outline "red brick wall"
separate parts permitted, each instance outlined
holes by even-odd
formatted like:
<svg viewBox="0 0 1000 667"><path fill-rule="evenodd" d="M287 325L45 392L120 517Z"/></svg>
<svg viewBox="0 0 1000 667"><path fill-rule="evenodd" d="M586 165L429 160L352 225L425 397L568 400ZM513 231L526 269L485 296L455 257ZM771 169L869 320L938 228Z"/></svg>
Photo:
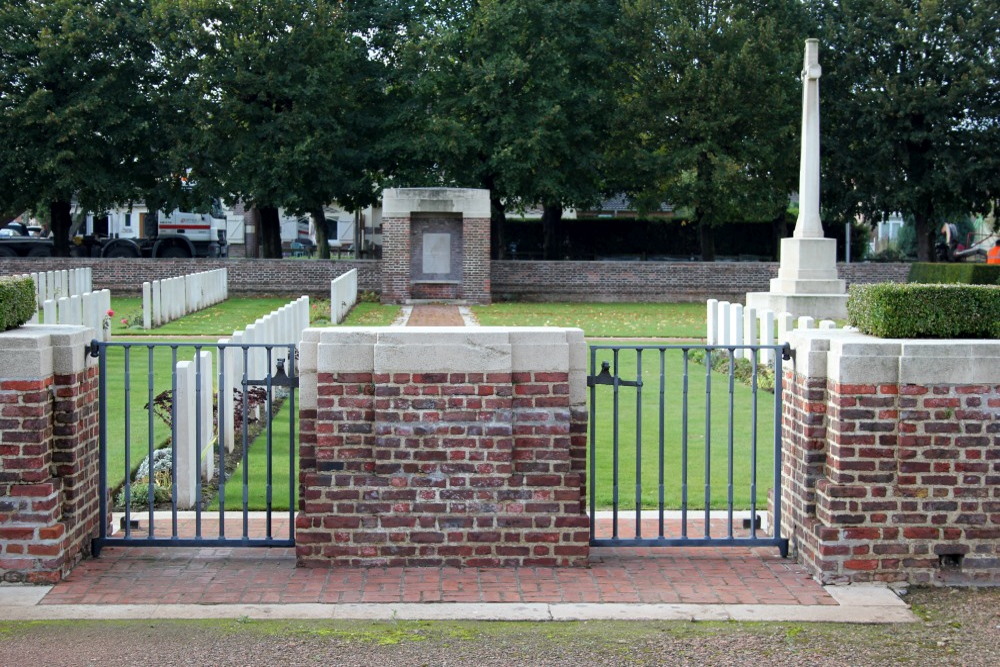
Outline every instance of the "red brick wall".
<svg viewBox="0 0 1000 667"><path fill-rule="evenodd" d="M410 272L411 250L410 217L394 218L383 218L383 238L387 241L384 246L381 264L381 303L402 303L410 298Z"/></svg>
<svg viewBox="0 0 1000 667"><path fill-rule="evenodd" d="M480 289L498 300L697 302L712 298L742 301L748 291L769 291L769 280L777 275L777 262L586 262L492 261L485 265L481 263L466 269L477 285L485 278ZM392 259L319 261L248 259L151 260L49 259L0 259L0 275L83 266L92 266L95 289L109 288L115 295L139 293L142 282L224 267L228 269L231 294L307 294L321 296L328 294L330 281L354 267L358 269L360 290L385 291L386 274L397 276L400 259L394 254ZM854 263L838 265L839 276L848 283L905 282L909 264ZM475 223L477 229L465 231L469 253L489 242L487 220ZM477 302L479 292L463 297ZM391 283L397 290L398 277L392 277Z"/></svg>
<svg viewBox="0 0 1000 667"><path fill-rule="evenodd" d="M486 304L491 303L492 297L490 247L490 218L465 218L463 222L463 264L462 299L471 303Z"/></svg>
<svg viewBox="0 0 1000 667"><path fill-rule="evenodd" d="M297 520L297 553L299 564L310 566L340 564L380 566L423 565L483 566L512 565L566 566L587 564L590 520L583 513L580 434L585 432L585 410L571 411L567 373L319 373L317 385L317 408L301 412L300 511Z"/></svg>
<svg viewBox="0 0 1000 667"><path fill-rule="evenodd" d="M784 413L785 530L793 539L801 558L823 582L908 581L912 583L1000 583L1000 385L843 384L787 373Z"/></svg>
<svg viewBox="0 0 1000 667"><path fill-rule="evenodd" d="M93 366L83 372L33 380L0 380L0 573L4 580L49 583L58 582L82 557L98 527L97 368Z"/></svg>
<svg viewBox="0 0 1000 667"><path fill-rule="evenodd" d="M770 291L770 279L777 277L778 264L774 262L693 262L533 261L494 261L492 265L492 288L494 300L646 302L697 302L712 298L743 302L747 292ZM909 271L909 264L854 263L838 265L838 274L846 283L905 282Z"/></svg>

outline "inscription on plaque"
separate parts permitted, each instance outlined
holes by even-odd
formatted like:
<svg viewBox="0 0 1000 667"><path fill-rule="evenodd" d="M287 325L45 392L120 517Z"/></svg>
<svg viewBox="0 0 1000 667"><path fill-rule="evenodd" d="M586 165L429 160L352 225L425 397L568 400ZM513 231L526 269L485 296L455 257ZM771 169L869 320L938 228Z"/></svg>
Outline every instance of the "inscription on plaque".
<svg viewBox="0 0 1000 667"><path fill-rule="evenodd" d="M451 270L451 233L424 233L423 238L422 268L424 274L449 274Z"/></svg>

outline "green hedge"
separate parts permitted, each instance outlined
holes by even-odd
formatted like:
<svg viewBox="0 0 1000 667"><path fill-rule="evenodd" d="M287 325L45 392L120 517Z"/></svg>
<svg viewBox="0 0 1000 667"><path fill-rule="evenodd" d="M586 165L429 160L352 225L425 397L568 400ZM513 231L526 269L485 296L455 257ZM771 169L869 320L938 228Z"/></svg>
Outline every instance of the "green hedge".
<svg viewBox="0 0 1000 667"><path fill-rule="evenodd" d="M0 277L0 330L5 331L19 327L29 320L35 313L37 308L34 282L30 277L16 278Z"/></svg>
<svg viewBox="0 0 1000 667"><path fill-rule="evenodd" d="M847 306L849 323L864 333L885 338L1000 338L1000 286L912 284L882 283L851 285Z"/></svg>
<svg viewBox="0 0 1000 667"><path fill-rule="evenodd" d="M1000 284L1000 265L990 265L983 263L913 263L910 268L908 283L937 284L947 283L977 285L995 285Z"/></svg>

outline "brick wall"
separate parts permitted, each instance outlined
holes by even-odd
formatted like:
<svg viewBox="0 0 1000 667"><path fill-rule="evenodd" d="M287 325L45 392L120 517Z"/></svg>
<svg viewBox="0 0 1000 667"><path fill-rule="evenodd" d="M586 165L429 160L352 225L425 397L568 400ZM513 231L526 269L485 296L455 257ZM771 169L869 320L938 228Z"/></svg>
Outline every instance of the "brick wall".
<svg viewBox="0 0 1000 667"><path fill-rule="evenodd" d="M330 281L354 268L358 269L359 290L368 291L381 290L380 265L378 260L322 260L260 259L88 259L70 258L8 259L0 258L0 275L92 266L93 285L95 289L110 289L114 295L141 294L142 282L157 280L221 268L227 269L230 294L236 295L286 294L298 296L305 294L329 299Z"/></svg>
<svg viewBox="0 0 1000 667"><path fill-rule="evenodd" d="M582 390L571 393L571 382L582 383L585 350L579 330L505 332L443 328L436 332L308 331L302 348L300 434L300 512L297 519L297 553L299 564L310 566L340 564L371 566L428 565L479 566L518 565L567 566L587 564L589 519L584 512L583 479L586 421ZM374 369L364 370L358 359L370 359Z"/></svg>
<svg viewBox="0 0 1000 667"><path fill-rule="evenodd" d="M84 361L83 348L94 332L82 327L27 327L0 334L0 507L0 574L6 582L56 583L82 558L99 526L98 463L97 367Z"/></svg>
<svg viewBox="0 0 1000 667"><path fill-rule="evenodd" d="M484 291L496 299L579 301L603 301L694 302L715 298L741 302L749 291L768 291L770 279L777 276L777 262L582 262L492 261L474 264L465 269L474 280L478 291L463 298L476 302ZM139 293L142 282L224 267L228 269L231 294L253 294L326 295L331 280L353 268L359 269L359 289L385 292L387 279L394 292L398 290L401 254L379 260L347 260L325 261L241 259L199 260L0 259L0 275L91 265L95 289L110 288L115 295ZM905 282L910 266L904 263L856 263L838 265L839 276L848 283ZM474 228L465 231L466 252L481 252L481 246L488 242L488 220L472 221ZM409 245L404 249L408 268ZM390 218L384 224L394 224Z"/></svg>
<svg viewBox="0 0 1000 667"><path fill-rule="evenodd" d="M857 334L838 334L831 338L799 332L792 337L796 360L786 363L783 470L784 525L801 559L823 582L907 581L913 583L1000 583L1000 384L1000 343L989 341L882 341Z"/></svg>
<svg viewBox="0 0 1000 667"><path fill-rule="evenodd" d="M711 297L742 303L747 292L769 291L771 279L778 276L778 264L774 262L616 262L535 261L494 261L492 265L492 289L495 300L574 301L697 302ZM838 274L846 283L905 282L909 271L909 264L854 263L838 265Z"/></svg>
<svg viewBox="0 0 1000 667"><path fill-rule="evenodd" d="M410 298L410 272L411 248L410 217L383 217L383 237L386 241L383 250L383 257L381 261L381 297L382 303L402 303Z"/></svg>

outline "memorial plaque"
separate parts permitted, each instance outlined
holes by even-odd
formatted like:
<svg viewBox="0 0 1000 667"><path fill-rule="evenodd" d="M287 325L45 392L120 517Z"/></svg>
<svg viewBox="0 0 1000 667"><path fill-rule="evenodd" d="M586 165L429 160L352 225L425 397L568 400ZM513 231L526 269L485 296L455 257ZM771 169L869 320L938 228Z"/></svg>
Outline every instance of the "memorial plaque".
<svg viewBox="0 0 1000 667"><path fill-rule="evenodd" d="M449 274L451 270L451 233L424 233L423 238L423 245L422 268L424 274Z"/></svg>

